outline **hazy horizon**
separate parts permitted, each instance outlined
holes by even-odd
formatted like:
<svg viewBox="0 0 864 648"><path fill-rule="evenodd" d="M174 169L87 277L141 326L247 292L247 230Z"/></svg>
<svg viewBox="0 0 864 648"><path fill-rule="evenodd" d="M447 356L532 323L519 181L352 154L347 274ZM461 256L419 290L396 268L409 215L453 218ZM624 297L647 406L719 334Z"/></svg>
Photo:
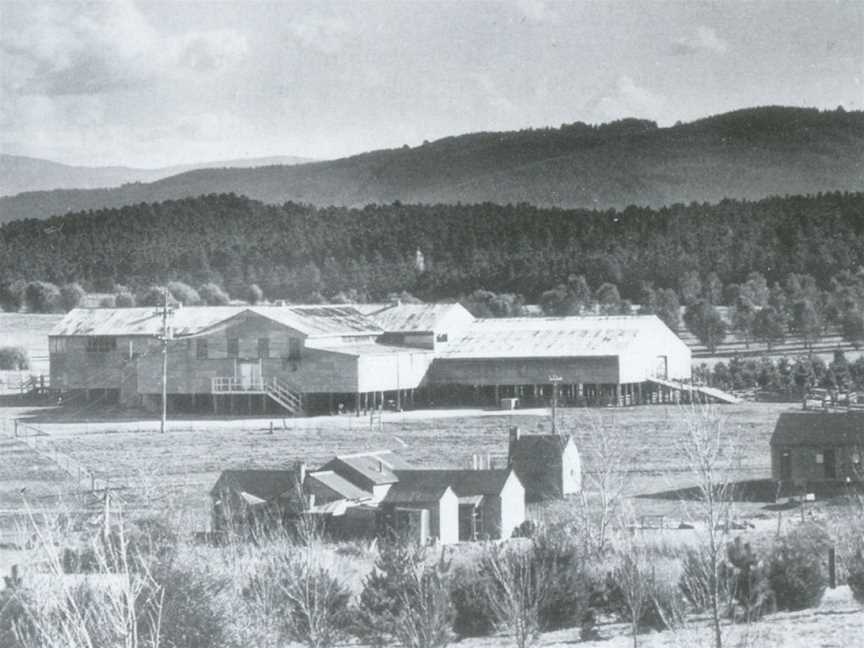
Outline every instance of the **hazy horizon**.
<svg viewBox="0 0 864 648"><path fill-rule="evenodd" d="M627 117L650 119L664 126L743 108L774 105L861 110L864 93L864 2L609 3L540 1L371 3L327 2L180 2L119 0L113 3L0 1L0 152L76 165L154 168L217 160L280 156L326 159L471 132L555 126L576 121L600 123Z"/></svg>

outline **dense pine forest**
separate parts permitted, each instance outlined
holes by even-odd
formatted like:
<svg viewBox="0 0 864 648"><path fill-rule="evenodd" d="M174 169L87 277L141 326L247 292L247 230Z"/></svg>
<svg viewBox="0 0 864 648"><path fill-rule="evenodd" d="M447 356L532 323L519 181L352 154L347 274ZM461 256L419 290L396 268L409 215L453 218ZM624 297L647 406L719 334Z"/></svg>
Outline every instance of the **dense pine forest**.
<svg viewBox="0 0 864 648"><path fill-rule="evenodd" d="M694 281L715 283L716 303L724 303L723 286L744 283L750 273L759 272L770 285L794 274L809 275L824 289L838 273L864 265L864 193L831 193L812 196L671 206L663 209L631 208L621 211L567 210L520 205L448 205L422 206L395 204L358 209L318 208L290 203L273 207L231 193L74 214L42 221L16 221L0 227L0 281L37 280L61 284L79 281L88 290L111 291L117 283L137 289L171 280L221 284L232 296L239 296L248 284L258 284L269 299L306 300L350 292L373 299L403 290L427 299L455 298L478 289L522 295L526 302L537 302L544 292L580 274L593 289L604 283L614 284L622 298L639 302L646 281L656 288L672 288L687 302ZM417 250L424 258L418 267Z"/></svg>

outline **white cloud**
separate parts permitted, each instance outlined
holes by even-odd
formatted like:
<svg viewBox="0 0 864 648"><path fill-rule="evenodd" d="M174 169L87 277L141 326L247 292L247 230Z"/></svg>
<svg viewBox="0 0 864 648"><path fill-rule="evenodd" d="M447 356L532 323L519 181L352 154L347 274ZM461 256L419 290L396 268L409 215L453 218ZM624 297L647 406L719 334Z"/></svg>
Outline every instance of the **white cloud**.
<svg viewBox="0 0 864 648"><path fill-rule="evenodd" d="M545 0L516 0L516 7L525 18L533 22L544 22L556 19L557 15L550 3Z"/></svg>
<svg viewBox="0 0 864 648"><path fill-rule="evenodd" d="M169 36L159 34L131 0L116 0L108 3L87 3L69 2L40 5L33 9L16 5L3 30L2 51L4 70L9 63L18 71L11 82L4 82L4 90L51 95L88 94L136 88L164 79L185 75L216 72L245 56L247 50L245 37L231 30L195 31Z"/></svg>
<svg viewBox="0 0 864 648"><path fill-rule="evenodd" d="M702 51L718 54L722 54L727 52L729 48L729 43L718 35L713 28L700 25L696 28L692 34L673 40L673 52L679 54L693 54Z"/></svg>
<svg viewBox="0 0 864 648"><path fill-rule="evenodd" d="M613 88L597 97L589 107L591 113L590 118L600 121L609 121L629 117L657 119L662 112L666 104L666 98L661 94L639 85L630 77L622 74L618 79Z"/></svg>
<svg viewBox="0 0 864 648"><path fill-rule="evenodd" d="M296 17L289 26L289 33L294 40L305 47L323 52L332 54L341 50L346 36L350 30L347 22L341 16L325 16L317 14L309 14Z"/></svg>

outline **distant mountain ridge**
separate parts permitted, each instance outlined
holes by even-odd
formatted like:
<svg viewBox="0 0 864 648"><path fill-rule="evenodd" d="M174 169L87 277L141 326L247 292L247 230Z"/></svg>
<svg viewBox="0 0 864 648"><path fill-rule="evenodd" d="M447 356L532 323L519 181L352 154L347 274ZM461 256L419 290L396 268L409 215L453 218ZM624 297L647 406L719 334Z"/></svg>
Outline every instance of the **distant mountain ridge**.
<svg viewBox="0 0 864 648"><path fill-rule="evenodd" d="M859 191L864 189L864 112L778 107L744 109L662 129L650 121L628 119L601 126L578 123L551 128L454 136L417 146L375 151L337 160L289 166L196 170L147 183L127 185L115 189L36 192L0 199L0 222L23 218L42 218L68 212L224 192L238 193L267 203L298 202L319 205L361 206L372 203L525 203L571 208L621 208L631 205L658 207L675 203L716 202L725 198L758 199L771 195L804 194L826 191Z"/></svg>
<svg viewBox="0 0 864 648"><path fill-rule="evenodd" d="M310 162L308 158L281 156L212 161L149 169L120 166L75 166L32 157L0 154L0 195L9 196L25 192L46 191L57 189L81 189L117 187L130 182L150 182L166 177L201 168L243 168L278 165L289 165Z"/></svg>

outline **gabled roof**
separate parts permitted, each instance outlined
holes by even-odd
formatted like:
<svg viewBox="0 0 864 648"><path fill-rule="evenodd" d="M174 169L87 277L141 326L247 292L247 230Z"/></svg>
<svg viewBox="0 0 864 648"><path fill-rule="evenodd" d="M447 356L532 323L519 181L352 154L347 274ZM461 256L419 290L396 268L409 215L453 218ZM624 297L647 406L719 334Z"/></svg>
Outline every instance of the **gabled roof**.
<svg viewBox="0 0 864 648"><path fill-rule="evenodd" d="M453 492L451 487L447 483L441 484L437 483L432 485L420 483L415 483L411 480L403 482L395 483L390 488L382 500L382 504L393 504L397 505L414 504L433 504L438 502L448 491Z"/></svg>
<svg viewBox="0 0 864 648"><path fill-rule="evenodd" d="M522 467L535 466L539 468L554 465L559 461L564 450L570 441L570 437L554 434L529 434L520 436L510 447L510 460L514 467Z"/></svg>
<svg viewBox="0 0 864 648"><path fill-rule="evenodd" d="M317 482L337 495L347 500L361 500L371 498L372 494L358 487L333 471L329 470L314 471L307 474L307 481Z"/></svg>
<svg viewBox="0 0 864 648"><path fill-rule="evenodd" d="M462 469L418 470L397 470L396 474L399 480L398 489L406 489L427 490L431 492L437 492L449 485L457 496L462 498L480 495L499 495L511 473L511 469L494 469L480 470Z"/></svg>
<svg viewBox="0 0 864 648"><path fill-rule="evenodd" d="M224 470L210 492L212 496L217 496L226 490L236 493L251 503L259 503L245 496L250 495L255 499L265 501L271 501L283 496L293 497L297 487L296 472L292 470L243 469L239 470Z"/></svg>
<svg viewBox="0 0 864 648"><path fill-rule="evenodd" d="M339 472L340 464L349 468L376 485L389 484L395 483L398 479L394 471L411 468L410 464L402 458L389 450L381 450L345 455L339 455L322 466L320 470L331 470Z"/></svg>
<svg viewBox="0 0 864 648"><path fill-rule="evenodd" d="M813 446L828 445L851 446L864 446L864 412L853 411L847 412L795 411L781 413L779 417L770 441L771 445Z"/></svg>
<svg viewBox="0 0 864 648"><path fill-rule="evenodd" d="M175 309L169 322L174 337L192 336L209 330L245 313L253 313L298 331L306 336L375 335L382 333L382 329L352 306L306 305L290 306L192 306ZM161 334L162 328L161 318L154 307L92 309L76 308L69 312L50 333L56 336L129 335L157 336Z"/></svg>
<svg viewBox="0 0 864 648"><path fill-rule="evenodd" d="M462 314L466 320L474 319L466 309L458 303L392 303L390 304L373 304L357 305L358 309L372 319L387 333L428 333L437 330L444 319L452 314Z"/></svg>
<svg viewBox="0 0 864 648"><path fill-rule="evenodd" d="M661 336L675 336L655 315L642 316L587 316L531 318L499 318L478 319L452 337L447 347L438 355L445 359L483 359L539 357L603 357L618 356L630 349L648 348Z"/></svg>

